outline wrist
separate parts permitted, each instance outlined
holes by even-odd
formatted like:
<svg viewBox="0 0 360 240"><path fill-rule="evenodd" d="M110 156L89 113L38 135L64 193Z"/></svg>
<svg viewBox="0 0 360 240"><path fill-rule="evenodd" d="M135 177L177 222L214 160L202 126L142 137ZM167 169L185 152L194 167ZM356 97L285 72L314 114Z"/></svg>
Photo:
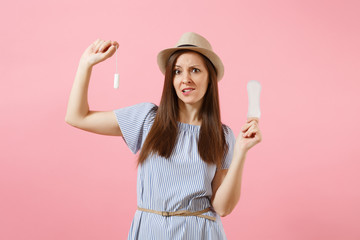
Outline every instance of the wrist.
<svg viewBox="0 0 360 240"><path fill-rule="evenodd" d="M240 147L239 148L235 148L234 151L234 155L238 156L240 158L245 158L247 154L248 150L244 148Z"/></svg>
<svg viewBox="0 0 360 240"><path fill-rule="evenodd" d="M82 59L81 59L79 63L79 68L82 68L87 70L92 69L93 65L92 65L88 62Z"/></svg>

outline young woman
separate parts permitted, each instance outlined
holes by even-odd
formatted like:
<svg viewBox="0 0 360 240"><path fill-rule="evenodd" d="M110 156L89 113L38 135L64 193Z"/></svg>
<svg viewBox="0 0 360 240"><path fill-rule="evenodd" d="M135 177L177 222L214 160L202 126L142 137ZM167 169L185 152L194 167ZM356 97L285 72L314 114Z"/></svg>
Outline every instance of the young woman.
<svg viewBox="0 0 360 240"><path fill-rule="evenodd" d="M97 40L83 53L69 99L66 117L66 122L77 128L100 134L122 136L125 142L134 154L139 151L137 183L137 208L127 239L226 239L220 217L224 217L232 212L239 200L240 196L242 171L248 150L262 140L257 118L248 119L236 141L232 129L221 123L218 90L218 82L223 77L224 69L221 59L214 53L210 44L206 39L198 34L190 32L182 35L175 48L164 49L158 55L158 66L165 75L162 97L159 106L152 103L142 103L108 112L94 111L89 110L87 99L87 91L92 67L113 55L118 42Z"/></svg>

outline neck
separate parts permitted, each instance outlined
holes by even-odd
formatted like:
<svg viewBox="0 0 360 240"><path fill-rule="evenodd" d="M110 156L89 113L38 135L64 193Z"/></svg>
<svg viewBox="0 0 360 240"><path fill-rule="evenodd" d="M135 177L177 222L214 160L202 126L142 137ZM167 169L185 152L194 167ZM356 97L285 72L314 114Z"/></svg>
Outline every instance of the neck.
<svg viewBox="0 0 360 240"><path fill-rule="evenodd" d="M199 102L195 104L185 104L184 102L180 101L179 102L179 120L180 122L189 124L194 125L201 125L201 120L199 115L200 109L202 102Z"/></svg>

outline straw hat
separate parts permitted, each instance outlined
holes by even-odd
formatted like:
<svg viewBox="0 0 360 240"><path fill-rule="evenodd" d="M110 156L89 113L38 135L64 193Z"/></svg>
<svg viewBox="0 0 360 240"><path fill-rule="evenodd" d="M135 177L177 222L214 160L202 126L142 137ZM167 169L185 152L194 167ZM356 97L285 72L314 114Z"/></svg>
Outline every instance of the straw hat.
<svg viewBox="0 0 360 240"><path fill-rule="evenodd" d="M212 63L215 67L217 72L217 80L220 81L224 74L224 67L222 62L218 55L214 53L210 44L207 39L196 33L192 32L188 32L183 34L178 42L174 48L165 49L160 52L157 57L157 62L162 73L165 74L166 69L166 65L169 58L175 51L183 49L187 49L195 51L200 53L207 57Z"/></svg>

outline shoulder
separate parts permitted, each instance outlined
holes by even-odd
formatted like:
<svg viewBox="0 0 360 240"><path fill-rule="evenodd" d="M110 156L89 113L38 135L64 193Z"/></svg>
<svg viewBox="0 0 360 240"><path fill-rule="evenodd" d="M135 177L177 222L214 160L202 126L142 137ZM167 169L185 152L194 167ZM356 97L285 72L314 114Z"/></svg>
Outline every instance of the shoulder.
<svg viewBox="0 0 360 240"><path fill-rule="evenodd" d="M151 102L141 102L130 107L132 108L134 112L138 112L141 116L149 121L153 121L156 115L158 108L159 107L155 104Z"/></svg>
<svg viewBox="0 0 360 240"><path fill-rule="evenodd" d="M147 113L152 113L157 111L158 107L156 104L149 102L143 102L127 107L123 108L126 109L130 110L128 111L137 112L141 112L146 114Z"/></svg>
<svg viewBox="0 0 360 240"><path fill-rule="evenodd" d="M226 124L222 124L222 127L224 131L225 136L226 135L233 134L233 132L231 128L227 125Z"/></svg>
<svg viewBox="0 0 360 240"><path fill-rule="evenodd" d="M158 109L158 106L155 104L150 102L146 102L144 103L149 110L148 115L147 113L147 117L151 123L153 123Z"/></svg>
<svg viewBox="0 0 360 240"><path fill-rule="evenodd" d="M157 109L158 107L157 105L151 102L143 102L136 104L131 107L133 107L143 109L147 109L151 110L153 109Z"/></svg>
<svg viewBox="0 0 360 240"><path fill-rule="evenodd" d="M155 116L158 109L158 106L156 104L149 102L144 102L139 104L142 104L143 107L148 110L148 114L152 116Z"/></svg>
<svg viewBox="0 0 360 240"><path fill-rule="evenodd" d="M156 114L158 106L156 104L149 102L141 102L143 103L138 103L131 106L126 107L113 110L118 120L118 122L123 122L130 123L130 122L134 123L139 122L143 122L143 120L147 120L148 121L154 118Z"/></svg>
<svg viewBox="0 0 360 240"><path fill-rule="evenodd" d="M227 125L226 124L222 124L222 126L224 133L225 138L228 143L230 143L234 141L235 141L235 136L232 129Z"/></svg>

